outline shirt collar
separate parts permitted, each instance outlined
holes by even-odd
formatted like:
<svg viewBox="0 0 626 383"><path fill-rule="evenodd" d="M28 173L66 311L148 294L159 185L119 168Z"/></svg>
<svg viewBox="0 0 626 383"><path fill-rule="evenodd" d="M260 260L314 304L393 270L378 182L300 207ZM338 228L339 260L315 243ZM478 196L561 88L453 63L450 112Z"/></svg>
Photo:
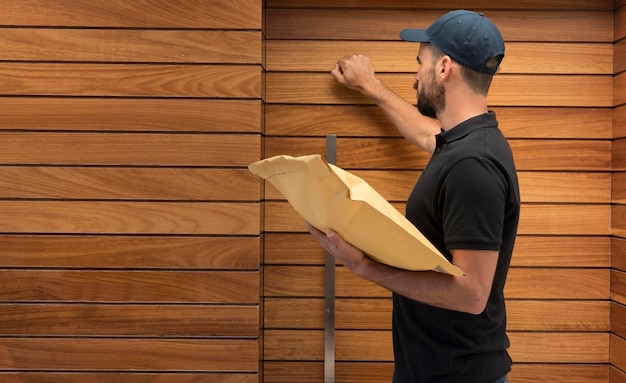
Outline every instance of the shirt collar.
<svg viewBox="0 0 626 383"><path fill-rule="evenodd" d="M497 128L498 124L495 113L491 111L474 117L473 117L463 122L448 130L442 130L442 132L436 136L436 146L439 148L445 144L462 138L476 129L490 127Z"/></svg>

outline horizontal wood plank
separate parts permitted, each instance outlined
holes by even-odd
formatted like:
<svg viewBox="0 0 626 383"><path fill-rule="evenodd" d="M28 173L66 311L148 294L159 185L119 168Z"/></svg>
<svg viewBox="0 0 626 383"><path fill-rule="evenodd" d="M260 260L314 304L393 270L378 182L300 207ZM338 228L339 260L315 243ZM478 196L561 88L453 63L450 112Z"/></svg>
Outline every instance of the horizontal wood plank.
<svg viewBox="0 0 626 383"><path fill-rule="evenodd" d="M3 24L18 26L64 26L107 27L168 28L262 29L262 2L258 0L203 0L183 3L163 1L140 0L129 3L123 0L100 1L80 0L69 2L61 0L33 0L14 4L4 4L0 6L0 12L3 16ZM43 8L47 12L40 12Z"/></svg>
<svg viewBox="0 0 626 383"><path fill-rule="evenodd" d="M260 380L260 374L256 373L226 373L222 372L210 373L175 373L149 372L145 373L137 372L106 372L102 373L74 372L65 373L59 372L52 373L40 372L0 372L0 380L5 383L45 382L48 383L82 383L86 382L99 383L118 383L122 381L126 383L258 383Z"/></svg>
<svg viewBox="0 0 626 383"><path fill-rule="evenodd" d="M613 366L610 366L609 369L610 376L610 380L608 380L612 383L626 383L626 372L617 368Z"/></svg>
<svg viewBox="0 0 626 383"><path fill-rule="evenodd" d="M260 133L261 127L262 106L259 100L177 99L163 98L157 99L46 97L0 97L0 107L3 111L3 117L0 121L0 130L44 130L67 131L103 131L126 132L135 131L180 132L245 133Z"/></svg>
<svg viewBox="0 0 626 383"><path fill-rule="evenodd" d="M12 61L98 62L172 63L251 64L261 64L262 44L261 31L218 31L180 30L131 30L24 28L3 28L4 37L0 43L1 60Z"/></svg>
<svg viewBox="0 0 626 383"><path fill-rule="evenodd" d="M533 234L562 235L610 235L611 209L610 205L539 204L522 205L518 234L529 235ZM306 230L304 220L293 208L288 202L281 202L269 201L264 204L266 209L265 220L265 230L269 232L302 232ZM405 207L393 205L402 212Z"/></svg>
<svg viewBox="0 0 626 383"><path fill-rule="evenodd" d="M610 271L606 269L554 268L510 268L505 289L505 296L510 299L551 299L608 300L610 295ZM306 297L311 298L324 296L324 268L317 266L265 266L264 271L264 297ZM336 296L342 298L387 298L392 295L389 291L373 283L357 277L342 266L336 269Z"/></svg>
<svg viewBox="0 0 626 383"><path fill-rule="evenodd" d="M619 303L626 305L626 272L621 271L613 269L610 276L611 292L611 299Z"/></svg>
<svg viewBox="0 0 626 383"><path fill-rule="evenodd" d="M0 201L0 233L36 233L49 234L54 233L63 234L72 233L95 234L175 234L260 235L261 205L257 203L189 203L165 202L139 202L25 201Z"/></svg>
<svg viewBox="0 0 626 383"><path fill-rule="evenodd" d="M613 250L613 258L620 258L619 254L624 254L615 248L616 239L612 239L607 236L590 237L584 236L551 236L517 235L511 266L544 267L609 267L609 264L616 268L616 260L610 261L611 246ZM323 265L325 261L323 250L311 235L303 233L266 233L264 239L264 263L280 265Z"/></svg>
<svg viewBox="0 0 626 383"><path fill-rule="evenodd" d="M88 302L111 303L210 303L259 304L260 275L258 271L135 271L129 270L113 271L5 269L0 271L1 283L0 301L23 302Z"/></svg>
<svg viewBox="0 0 626 383"><path fill-rule="evenodd" d="M595 172L540 172L520 171L518 173L522 202L557 203L609 203L611 199L611 174ZM370 185L388 201L406 201L410 194L415 183L421 175L419 171L385 170L354 170L352 174L362 179ZM285 197L268 181L265 186L265 198L271 200L281 200ZM577 188L572 188L573 183Z"/></svg>
<svg viewBox="0 0 626 383"><path fill-rule="evenodd" d="M617 171L612 173L611 180L611 194L613 203L626 204L626 171Z"/></svg>
<svg viewBox="0 0 626 383"><path fill-rule="evenodd" d="M259 135L206 134L122 133L117 134L73 132L50 133L18 132L0 132L0 162L6 165L54 165L127 165L138 166L145 165L178 166L245 166L260 159L261 147L261 140Z"/></svg>
<svg viewBox="0 0 626 383"><path fill-rule="evenodd" d="M369 57L376 72L412 72L417 70L416 56L420 45L411 42L389 41L340 41L318 40L309 41L295 40L268 40L266 44L267 64L266 69L271 72L278 71L315 71L329 72L338 59L349 54L363 54ZM609 43L603 44L575 43L526 43L512 42L506 44L506 55L499 73L550 74L613 74L613 45ZM554 59L554 65L546 66L537 65L536 58L548 56Z"/></svg>
<svg viewBox="0 0 626 383"><path fill-rule="evenodd" d="M608 370L606 364L566 364L552 363L548 364L534 363L517 363L513 365L509 377L511 382L520 383L546 383L560 381L566 375L568 383L609 383ZM277 383L292 383L296 381L300 383L317 383L324 380L324 362L316 362L300 361L296 362L280 361L266 361L264 365L264 374L266 381ZM363 363L355 362L336 362L335 367L337 381L355 383L377 383L391 381L394 366L392 362Z"/></svg>
<svg viewBox="0 0 626 383"><path fill-rule="evenodd" d="M510 352L512 359L518 363L607 363L609 359L608 348L610 336L606 333L558 333L510 332L509 336L511 343ZM322 330L265 330L265 336L264 359L271 361L287 360L292 361L319 361L323 359L323 341L324 335ZM336 334L336 357L338 361L393 361L393 356L391 341L391 331L344 331L338 330Z"/></svg>
<svg viewBox="0 0 626 383"><path fill-rule="evenodd" d="M324 136L331 133L340 136L363 137L398 137L399 134L380 109L372 105L283 105L267 104L266 109L266 135L271 136ZM612 138L613 112L612 108L573 108L551 107L493 107L499 122L499 127L507 138L539 138L608 139ZM623 117L626 126L626 107L624 107Z"/></svg>
<svg viewBox="0 0 626 383"><path fill-rule="evenodd" d="M189 201L261 201L262 179L252 174L248 169L224 168L172 168L86 167L64 167L2 166L0 170L0 198L11 199L83 199L106 200L119 199L132 200Z"/></svg>
<svg viewBox="0 0 626 383"><path fill-rule="evenodd" d="M613 77L609 75L525 75L504 74L494 77L488 101L491 106L596 107L613 107ZM371 100L359 93L348 89L339 84L329 74L307 73L289 73L267 72L266 77L266 101L270 103L314 104L358 104L365 105L372 104ZM409 102L415 104L416 93L413 88L414 74L378 74L379 79L395 92ZM590 90L583 95L580 91L581 87Z"/></svg>
<svg viewBox="0 0 626 383"><path fill-rule="evenodd" d="M492 9L499 10L503 9L512 10L538 10L551 11L560 9L575 10L613 10L613 2L609 0L596 1L592 0L530 0L522 2L511 0L502 0L495 4L489 0L476 0L472 1L472 8L487 10ZM289 7L295 8L378 8L381 3L377 0L301 0L297 1L291 0L266 0L266 7L271 8ZM417 2L407 2L404 0L389 0L385 2L385 7L399 9L412 9L431 10L434 8L433 4ZM436 3L436 8L442 11L458 9L458 0L441 0Z"/></svg>
<svg viewBox="0 0 626 383"><path fill-rule="evenodd" d="M402 9L358 9L350 10L349 17L342 9L314 9L268 8L266 14L266 39L341 40L399 40L399 31L404 28L426 28L446 11L427 9L406 10ZM506 41L570 42L575 35L577 42L613 42L613 10L607 9L603 12L587 12L575 11L571 12L521 11L489 11L486 15L497 25ZM579 30L585 30L586 34L581 34ZM525 23L519 23L522 18Z"/></svg>
<svg viewBox="0 0 626 383"><path fill-rule="evenodd" d="M626 239L622 238L612 237L611 240L611 251L610 249L611 257L611 267L618 270L626 272Z"/></svg>
<svg viewBox="0 0 626 383"><path fill-rule="evenodd" d="M66 235L0 235L0 267L80 268L135 269L209 269L250 270L259 269L262 250L261 237L177 237L145 236L88 236Z"/></svg>
<svg viewBox="0 0 626 383"><path fill-rule="evenodd" d="M611 333L612 333L622 338L626 338L626 305L615 302L611 302L610 310L611 326Z"/></svg>
<svg viewBox="0 0 626 383"><path fill-rule="evenodd" d="M612 234L617 237L626 238L626 205L618 205L616 204L611 206L611 226Z"/></svg>
<svg viewBox="0 0 626 383"><path fill-rule="evenodd" d="M614 171L626 171L626 138L618 138L613 141L612 154L612 163Z"/></svg>
<svg viewBox="0 0 626 383"><path fill-rule="evenodd" d="M626 105L622 106L618 106L613 109L613 120L612 118L613 132L612 137L616 139L619 138L626 138Z"/></svg>
<svg viewBox="0 0 626 383"><path fill-rule="evenodd" d="M1 336L19 336L108 337L183 337L187 338L200 337L259 337L259 306L204 305L112 305L90 304L9 304L0 304L3 314L0 318Z"/></svg>
<svg viewBox="0 0 626 383"><path fill-rule="evenodd" d="M0 370L101 371L183 371L196 372L200 371L249 372L258 372L259 348L258 340L194 340L178 339L174 340L142 339L26 338L0 338Z"/></svg>
<svg viewBox="0 0 626 383"><path fill-rule="evenodd" d="M623 371L626 371L626 339L616 335L612 334L610 336L610 362L612 366Z"/></svg>
<svg viewBox="0 0 626 383"><path fill-rule="evenodd" d="M611 140L550 140L510 139L509 143L512 149L518 171L530 170L541 171L611 171ZM362 169L392 169L415 170L425 168L431 156L402 138L358 138L338 137L337 142L337 165L347 170ZM267 137L265 141L265 156L286 155L296 156L325 153L325 139L316 137L312 138L292 137Z"/></svg>
<svg viewBox="0 0 626 383"><path fill-rule="evenodd" d="M93 96L116 97L202 97L247 98L257 99L261 97L261 66L212 65L100 64L13 63L0 63L0 77L4 79L0 92L4 96Z"/></svg>
<svg viewBox="0 0 626 383"><path fill-rule="evenodd" d="M583 332L609 332L609 314L615 311L607 301L516 300L507 300L507 327L509 331L560 331ZM265 329L324 329L324 301L320 298L266 298L264 305L265 309L264 324ZM391 330L392 299L370 299L366 298L352 299L339 298L336 302L335 324L337 329L350 330Z"/></svg>
<svg viewBox="0 0 626 383"><path fill-rule="evenodd" d="M626 92L624 89L626 86L626 72L622 72L617 74L616 74L614 78L613 97L614 106L621 106L626 104Z"/></svg>

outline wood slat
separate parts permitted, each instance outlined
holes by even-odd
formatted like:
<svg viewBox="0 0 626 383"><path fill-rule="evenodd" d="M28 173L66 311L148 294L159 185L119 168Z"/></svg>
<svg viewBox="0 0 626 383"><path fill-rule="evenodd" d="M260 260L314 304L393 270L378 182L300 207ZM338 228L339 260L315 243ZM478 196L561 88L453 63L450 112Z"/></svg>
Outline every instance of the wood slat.
<svg viewBox="0 0 626 383"><path fill-rule="evenodd" d="M176 99L141 99L40 97L0 97L0 107L3 112L3 117L0 121L0 130L46 130L69 131L150 131L234 133L261 133L261 104L259 100ZM33 109L39 112L32 113Z"/></svg>
<svg viewBox="0 0 626 383"><path fill-rule="evenodd" d="M509 300L507 304L507 328L511 331L548 331L609 332L609 317L615 310L607 301ZM322 299L310 298L265 298L264 329L324 329L324 303ZM391 330L391 299L342 299L336 301L335 325L337 329L376 330Z"/></svg>
<svg viewBox="0 0 626 383"><path fill-rule="evenodd" d="M616 74L614 78L613 97L614 106L620 106L626 104L626 91L623 90L626 86L626 72L621 72L623 73Z"/></svg>
<svg viewBox="0 0 626 383"><path fill-rule="evenodd" d="M505 289L505 295L510 299L551 299L608 300L610 295L610 271L606 269L554 268L510 268ZM324 293L324 268L316 266L265 266L264 271L264 297L322 297ZM373 298L387 298L391 296L389 291L371 282L359 278L341 266L336 271L336 297Z"/></svg>
<svg viewBox="0 0 626 383"><path fill-rule="evenodd" d="M621 271L613 269L610 276L611 292L611 298L612 300L622 304L626 304L626 272Z"/></svg>
<svg viewBox="0 0 626 383"><path fill-rule="evenodd" d="M196 97L261 98L261 66L209 65L104 64L0 63L0 77L4 79L0 87L0 95L13 96L51 95L62 96L99 96L122 97Z"/></svg>
<svg viewBox="0 0 626 383"><path fill-rule="evenodd" d="M271 72L278 71L316 71L329 72L339 58L355 53L363 54L369 57L376 72L413 72L418 69L415 59L419 49L419 44L396 41L340 41L318 40L311 41L293 40L268 40L266 44L267 60L267 70ZM549 74L613 74L613 47L611 43L601 44L579 43L524 43L512 42L506 44L506 55L500 73ZM550 57L554 59L554 65L546 66L537 65L537 57Z"/></svg>
<svg viewBox="0 0 626 383"><path fill-rule="evenodd" d="M59 0L32 0L13 4L8 3L0 5L4 25L25 26L66 26L105 27L170 28L261 29L262 21L262 0L203 0L183 3L164 1L139 0L129 3L123 0L78 0L70 2ZM43 8L47 12L40 12Z"/></svg>
<svg viewBox="0 0 626 383"><path fill-rule="evenodd" d="M340 9L320 9L268 8L266 12L266 39L341 40L399 40L399 31L404 28L425 28L446 12L441 10L408 10L383 8L373 9L358 9L350 10L349 14ZM585 12L575 11L571 12L521 11L489 11L486 15L497 25L506 41L570 42L575 35L577 42L613 42L613 12L612 9L602 12ZM586 34L581 34L579 30L585 30ZM325 25L324 29L318 26Z"/></svg>
<svg viewBox="0 0 626 383"><path fill-rule="evenodd" d="M518 171L530 170L543 171L611 171L611 140L534 140L512 139L508 141L512 149ZM399 138L346 138L338 137L337 142L337 165L347 170L362 169L395 169L416 170L425 168L431 156L410 143L406 140ZM325 140L321 138L279 137L267 137L265 141L265 157L285 154L295 156L325 153Z"/></svg>
<svg viewBox="0 0 626 383"><path fill-rule="evenodd" d="M609 358L608 352L609 338L608 333L553 333L513 332L508 334L512 344L509 351L513 360L519 363L607 363ZM265 330L264 359L274 361L286 360L303 361L319 361L323 359L323 330ZM338 330L336 334L336 357L338 361L393 361L393 356L391 341L391 331L346 331Z"/></svg>
<svg viewBox="0 0 626 383"><path fill-rule="evenodd" d="M611 252L610 250L611 257L611 267L622 271L626 271L626 240L623 238L611 237Z"/></svg>
<svg viewBox="0 0 626 383"><path fill-rule="evenodd" d="M218 303L241 304L259 304L260 274L256 271L107 271L6 269L0 271L2 276L0 300L18 302L89 302L112 303Z"/></svg>
<svg viewBox="0 0 626 383"><path fill-rule="evenodd" d="M611 224L612 234L617 237L626 238L626 205L611 205Z"/></svg>
<svg viewBox="0 0 626 383"><path fill-rule="evenodd" d="M611 326L611 333L612 333L622 338L626 338L626 306L622 304L615 302L611 302L610 310Z"/></svg>
<svg viewBox="0 0 626 383"><path fill-rule="evenodd" d="M609 0L596 1L590 0L579 1L571 0L532 0L521 2L513 0L502 0L495 4L491 1L487 0L475 0L471 2L471 8L484 10L491 9L524 10L522 9L551 11L556 9L579 10L613 10L613 2ZM289 7L295 8L376 8L380 6L379 0L301 0L297 1L289 0L266 0L266 7L271 8ZM386 8L407 9L419 9L430 10L434 8L433 4L416 2L407 2L404 0L390 0L385 2ZM457 0L441 0L436 3L436 8L443 11L457 9L459 5Z"/></svg>
<svg viewBox="0 0 626 383"><path fill-rule="evenodd" d="M258 372L259 348L257 340L178 340L114 339L28 338L0 338L0 370L38 370L61 371L75 370L108 371L223 371Z"/></svg>
<svg viewBox="0 0 626 383"><path fill-rule="evenodd" d="M103 202L9 201L0 201L0 233L44 233L122 234L201 234L260 235L261 204L257 203L187 203L165 202Z"/></svg>
<svg viewBox="0 0 626 383"><path fill-rule="evenodd" d="M0 267L34 267L132 269L223 269L254 270L260 268L261 241L260 237L173 237L147 236L96 236L56 235L52 236L42 235L1 235L0 240Z"/></svg>
<svg viewBox="0 0 626 383"><path fill-rule="evenodd" d="M615 5L615 13L614 11L615 18L615 35L614 37L616 41L623 39L626 35L626 10L623 6L623 4L620 4L620 0L616 0Z"/></svg>
<svg viewBox="0 0 626 383"><path fill-rule="evenodd" d="M67 29L37 28L3 28L4 39L0 43L0 56L3 61L36 61L99 62L176 63L261 64L262 31L255 31L141 30Z"/></svg>
<svg viewBox="0 0 626 383"><path fill-rule="evenodd" d="M607 236L590 237L586 236L551 236L517 235L511 266L544 267L607 267L611 266L618 268L615 258L625 259L618 254L623 254L616 245L616 239L612 239ZM280 265L324 265L324 251L309 233L266 233L264 239L264 263ZM609 260L611 252L613 256L613 261Z"/></svg>
<svg viewBox="0 0 626 383"><path fill-rule="evenodd" d="M522 171L518 173L522 202L559 203L609 203L611 199L611 173L537 172ZM389 170L385 171L369 170L361 171L357 170L350 172L365 181L386 199L390 201L406 201L415 183L420 176L420 172L414 171L399 171ZM283 195L267 181L265 191L265 199L280 200L284 199ZM571 188L572 184L576 184L576 188Z"/></svg>
<svg viewBox="0 0 626 383"><path fill-rule="evenodd" d="M616 368L626 372L626 339L623 338L616 335L610 334L610 364Z"/></svg>
<svg viewBox="0 0 626 383"><path fill-rule="evenodd" d="M613 132L612 137L617 139L618 138L626 138L626 106L618 106L613 109L613 122L612 120Z"/></svg>
<svg viewBox="0 0 626 383"><path fill-rule="evenodd" d="M626 138L621 138L613 140L612 155L612 163L614 171L626 171Z"/></svg>
<svg viewBox="0 0 626 383"><path fill-rule="evenodd" d="M257 135L207 134L208 135L177 134L122 133L118 134L96 133L68 133L0 132L0 162L6 165L37 165L41 164L52 165L149 165L172 166L245 166L260 159L261 147L261 138Z"/></svg>
<svg viewBox="0 0 626 383"><path fill-rule="evenodd" d="M260 380L260 374L254 373L225 373L221 372L215 373L142 373L132 372L122 373L118 372L112 373L87 373L75 372L67 373L13 372L0 372L0 380L6 383L34 383L38 382L55 383L82 383L86 382L99 383L117 383L121 381L128 383L258 383Z"/></svg>
<svg viewBox="0 0 626 383"><path fill-rule="evenodd" d="M187 305L112 305L90 304L0 304L3 314L0 318L0 331L3 336L27 336L102 337L183 337L187 338L200 337L257 337L259 333L259 306Z"/></svg>
<svg viewBox="0 0 626 383"><path fill-rule="evenodd" d="M611 180L611 194L613 203L626 204L626 172L622 171L621 172L615 171L617 172L612 173Z"/></svg>
<svg viewBox="0 0 626 383"><path fill-rule="evenodd" d="M615 42L613 54L614 55L613 64L615 74L622 72L626 70L626 40L621 40ZM623 24L623 23L624 22L617 22Z"/></svg>
<svg viewBox="0 0 626 383"><path fill-rule="evenodd" d="M577 107L613 107L613 77L608 75L525 75L503 74L494 77L488 102L494 106L510 106ZM348 89L339 84L328 73L288 73L268 72L266 76L266 101L270 103L314 104L356 104L367 105L373 102L359 93ZM416 94L413 88L414 74L385 74L377 75L389 88L411 103L416 103ZM580 93L581 86L588 90L584 95ZM331 70L334 62L328 64Z"/></svg>
<svg viewBox="0 0 626 383"><path fill-rule="evenodd" d="M363 137L399 137L397 131L378 107L370 105L277 105L267 104L266 109L266 135L271 136L324 136L330 133L340 136ZM496 112L500 127L507 138L549 138L610 139L612 135L612 108L571 108L549 107L495 107L491 110ZM626 123L626 106L622 117Z"/></svg>
<svg viewBox="0 0 626 383"><path fill-rule="evenodd" d="M626 383L626 372L623 371L616 368L612 366L609 367L610 377L610 382L615 383Z"/></svg>
<svg viewBox="0 0 626 383"><path fill-rule="evenodd" d="M607 205L541 204L534 205L522 205L518 234L528 235L532 234L561 235L610 235L611 207ZM286 202L277 202L269 201L264 204L266 209L265 220L265 230L269 232L302 232L306 230L304 219ZM395 205L399 211L404 212L404 207Z"/></svg>
<svg viewBox="0 0 626 383"><path fill-rule="evenodd" d="M568 383L609 383L608 370L606 364L566 364L552 363L548 364L528 363L515 363L509 376L511 382L520 383L547 383L561 381L565 378ZM324 380L324 362L295 362L269 361L264 363L264 374L266 381L277 383L291 383L296 381L303 383L316 383ZM351 362L337 362L335 368L337 381L355 383L375 383L391 381L394 365L390 362L365 363Z"/></svg>
<svg viewBox="0 0 626 383"><path fill-rule="evenodd" d="M98 199L193 201L257 201L261 199L262 179L254 175L246 169L182 168L73 167L62 167L2 166L0 170L0 198L15 199Z"/></svg>

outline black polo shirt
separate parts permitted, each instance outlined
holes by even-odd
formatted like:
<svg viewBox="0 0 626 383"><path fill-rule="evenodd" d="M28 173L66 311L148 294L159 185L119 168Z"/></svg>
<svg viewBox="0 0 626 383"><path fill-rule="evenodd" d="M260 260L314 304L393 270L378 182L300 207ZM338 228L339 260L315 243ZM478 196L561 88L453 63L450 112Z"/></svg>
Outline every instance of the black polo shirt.
<svg viewBox="0 0 626 383"><path fill-rule="evenodd" d="M507 352L509 342L506 332L506 316L503 290L511 257L519 219L520 201L517 175L510 146L499 129L495 114L490 112L470 119L438 135L435 152L413 190L407 202L406 217L451 261L450 249L492 250L500 251L495 277L486 309L480 316L434 307L394 294L393 333L395 360L394 383L451 383L455 382L492 383L508 373L512 362Z"/></svg>

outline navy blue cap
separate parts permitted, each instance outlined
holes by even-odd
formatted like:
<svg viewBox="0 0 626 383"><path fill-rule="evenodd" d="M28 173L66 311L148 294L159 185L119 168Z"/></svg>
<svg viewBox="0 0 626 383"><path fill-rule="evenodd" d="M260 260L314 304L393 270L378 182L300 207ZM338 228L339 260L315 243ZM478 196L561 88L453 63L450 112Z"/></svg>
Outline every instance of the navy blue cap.
<svg viewBox="0 0 626 383"><path fill-rule="evenodd" d="M504 56L504 43L501 33L491 20L480 13L464 10L456 10L442 16L426 29L406 29L400 32L400 38L407 41L422 42L427 42L432 44L442 52L464 66L473 70L484 73L493 74L497 72L499 64L494 68L489 68L485 65L492 58L498 56L501 61Z"/></svg>

